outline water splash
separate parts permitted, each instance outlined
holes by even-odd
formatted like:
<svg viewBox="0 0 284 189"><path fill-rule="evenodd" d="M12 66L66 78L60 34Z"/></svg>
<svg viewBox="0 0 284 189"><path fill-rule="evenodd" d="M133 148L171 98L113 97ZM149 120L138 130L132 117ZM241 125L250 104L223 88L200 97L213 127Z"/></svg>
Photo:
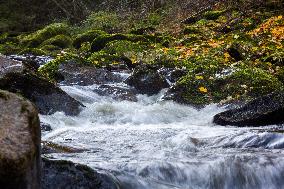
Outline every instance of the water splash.
<svg viewBox="0 0 284 189"><path fill-rule="evenodd" d="M88 149L89 151L78 154L51 154L55 158L66 159L89 165L98 170L107 172L117 178L122 189L229 189L280 189L284 188L284 161L283 151L284 137L283 133L270 132L274 126L262 128L242 128L217 126L212 123L213 116L224 109L215 105L210 105L200 110L187 106L180 105L170 101L160 101L164 91L155 96L138 95L138 102L117 101L105 96L100 96L93 91L97 86L62 86L62 88L72 96L85 104L86 108L76 117L67 116L60 112L47 116L40 116L42 122L49 123L54 131L44 134L43 139L57 143L78 148Z"/></svg>

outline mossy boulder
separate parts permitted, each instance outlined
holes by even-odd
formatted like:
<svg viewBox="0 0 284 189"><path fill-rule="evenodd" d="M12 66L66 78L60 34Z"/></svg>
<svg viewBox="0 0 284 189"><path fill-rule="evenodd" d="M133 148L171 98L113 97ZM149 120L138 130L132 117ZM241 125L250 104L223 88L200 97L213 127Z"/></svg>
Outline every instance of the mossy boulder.
<svg viewBox="0 0 284 189"><path fill-rule="evenodd" d="M80 48L82 43L89 42L91 43L94 39L101 35L103 35L107 34L106 32L99 30L93 30L80 34L77 36L76 37L73 42L73 46L78 49Z"/></svg>
<svg viewBox="0 0 284 189"><path fill-rule="evenodd" d="M42 46L48 45L52 45L63 49L66 48L70 47L72 44L72 39L68 36L61 34L62 35L57 35L51 38L44 41L41 45Z"/></svg>
<svg viewBox="0 0 284 189"><path fill-rule="evenodd" d="M24 36L19 37L21 38L21 42L24 46L31 47L37 47L43 42L53 37L61 34L65 35L69 35L69 27L67 24L61 23L55 23L47 26L42 29L35 32L31 34Z"/></svg>
<svg viewBox="0 0 284 189"><path fill-rule="evenodd" d="M108 43L112 41L119 40L125 40L135 42L141 41L148 42L150 41L142 35L138 35L124 34L105 34L107 35L102 35L98 37L92 42L91 46L91 50L92 52L96 52L102 50L107 44Z"/></svg>
<svg viewBox="0 0 284 189"><path fill-rule="evenodd" d="M217 103L223 100L243 99L244 101L253 99L258 97L264 95L268 94L274 91L282 90L284 86L277 78L268 72L259 68L247 67L236 68L210 76L211 75L196 75L190 72L185 76L180 79L174 86L170 88L166 95L165 94L164 99L173 100L179 103L192 105L195 106L202 106L213 102ZM227 75L223 73L228 72Z"/></svg>

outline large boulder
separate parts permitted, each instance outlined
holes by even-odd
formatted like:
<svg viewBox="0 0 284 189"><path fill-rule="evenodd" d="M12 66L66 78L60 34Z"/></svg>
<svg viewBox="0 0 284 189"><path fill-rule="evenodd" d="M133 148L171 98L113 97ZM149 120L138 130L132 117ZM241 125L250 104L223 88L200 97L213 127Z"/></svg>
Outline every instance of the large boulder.
<svg viewBox="0 0 284 189"><path fill-rule="evenodd" d="M246 126L262 126L276 124L280 124L284 123L284 92L275 92L270 94L256 99L239 108L229 110L218 114L214 116L213 122L220 125L231 125L243 127Z"/></svg>
<svg viewBox="0 0 284 189"><path fill-rule="evenodd" d="M11 189L36 189L40 188L40 175L41 171L40 162L40 130L38 114L37 110L32 103L14 94L0 90L0 166L0 188Z"/></svg>
<svg viewBox="0 0 284 189"><path fill-rule="evenodd" d="M8 59L6 57L0 56L0 89L7 90L11 92L18 93L22 95L27 98L35 104L39 110L39 113L44 114L50 114L54 113L58 111L62 111L69 115L76 115L80 113L80 109L83 105L71 97L65 92L55 85L44 78L40 77L30 70L28 69L20 62Z"/></svg>
<svg viewBox="0 0 284 189"><path fill-rule="evenodd" d="M103 84L115 82L122 82L123 78L117 74L114 73L106 69L97 68L93 66L85 65L70 61L71 62L65 63L64 63L59 66L58 73L61 77L61 83L67 85L80 85L84 86L96 84Z"/></svg>
<svg viewBox="0 0 284 189"><path fill-rule="evenodd" d="M133 71L132 75L124 82L131 86L135 88L139 93L143 94L152 95L157 94L163 89L169 87L169 85L165 77L156 70L158 69L149 65L141 65L137 67Z"/></svg>
<svg viewBox="0 0 284 189"><path fill-rule="evenodd" d="M98 173L92 169L87 166L79 164L76 164L72 162L63 160L51 160L43 158L42 161L42 189L78 189L82 188L87 189L116 189L118 188L111 178L104 175Z"/></svg>

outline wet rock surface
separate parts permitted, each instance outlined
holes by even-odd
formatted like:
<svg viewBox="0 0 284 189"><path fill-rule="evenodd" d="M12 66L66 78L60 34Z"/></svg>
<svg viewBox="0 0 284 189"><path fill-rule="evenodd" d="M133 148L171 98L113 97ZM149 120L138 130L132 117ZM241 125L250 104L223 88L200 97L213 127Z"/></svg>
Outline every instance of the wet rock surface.
<svg viewBox="0 0 284 189"><path fill-rule="evenodd" d="M67 85L80 85L84 86L96 84L103 84L115 82L122 82L123 78L106 69L97 68L93 66L85 65L81 65L75 62L69 62L60 65L58 72L61 76L62 77L61 82L62 84Z"/></svg>
<svg viewBox="0 0 284 189"><path fill-rule="evenodd" d="M17 189L21 188L26 189L36 189L40 188L40 174L41 170L40 163L40 130L38 112L32 103L14 94L0 90L0 166L0 188L11 189Z"/></svg>
<svg viewBox="0 0 284 189"><path fill-rule="evenodd" d="M181 104L188 104L187 100L184 96L184 92L186 89L183 85L175 84L169 88L167 92L166 92L162 98L164 100L171 100Z"/></svg>
<svg viewBox="0 0 284 189"><path fill-rule="evenodd" d="M130 89L116 86L106 85L102 85L93 91L95 92L102 96L109 96L113 98L115 100L124 101L122 100L137 102L138 100L136 96L136 92Z"/></svg>
<svg viewBox="0 0 284 189"><path fill-rule="evenodd" d="M133 71L132 75L124 82L131 86L135 88L139 93L143 94L152 95L157 94L163 89L169 87L169 85L167 82L165 77L156 70L158 69L149 65L141 65L137 67Z"/></svg>
<svg viewBox="0 0 284 189"><path fill-rule="evenodd" d="M89 189L115 189L117 188L115 184L111 179L104 175L98 173L92 169L87 166L73 163L73 162L61 160L51 160L44 158L42 160L42 189L76 189L80 188Z"/></svg>
<svg viewBox="0 0 284 189"><path fill-rule="evenodd" d="M71 97L65 92L58 87L51 83L45 79L38 76L30 70L25 67L21 62L14 61L1 56L0 59L0 89L7 90L11 92L18 93L22 95L32 101L36 105L39 110L39 113L44 114L50 114L60 111L64 112L68 115L76 115L80 113L80 109L83 105Z"/></svg>
<svg viewBox="0 0 284 189"><path fill-rule="evenodd" d="M230 125L243 127L246 126L262 126L276 124L284 124L284 92L275 92L270 94L256 99L248 103L240 108L232 109L221 113L214 116L213 123L221 125Z"/></svg>
<svg viewBox="0 0 284 189"><path fill-rule="evenodd" d="M52 131L52 129L51 125L50 125L46 123L40 122L40 125L41 131L45 132L46 130L46 132L51 131Z"/></svg>
<svg viewBox="0 0 284 189"><path fill-rule="evenodd" d="M181 77L186 75L187 73L188 72L184 69L179 69L167 68L163 68L159 70L159 73L163 75L166 79L172 83L174 83L178 81Z"/></svg>
<svg viewBox="0 0 284 189"><path fill-rule="evenodd" d="M48 142L44 141L42 143L41 153L43 154L60 153L81 153L87 151L86 149L82 149L66 146L58 144L52 142Z"/></svg>

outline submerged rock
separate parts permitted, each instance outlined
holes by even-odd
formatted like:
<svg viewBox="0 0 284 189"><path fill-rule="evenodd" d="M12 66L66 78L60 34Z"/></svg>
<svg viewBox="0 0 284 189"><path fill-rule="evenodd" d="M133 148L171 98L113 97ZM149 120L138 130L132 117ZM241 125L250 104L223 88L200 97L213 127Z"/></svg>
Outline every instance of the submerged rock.
<svg viewBox="0 0 284 189"><path fill-rule="evenodd" d="M41 147L42 151L41 150L42 154L61 153L81 153L87 151L86 149L82 149L66 146L58 144L51 142L47 142L43 141L42 144L42 149Z"/></svg>
<svg viewBox="0 0 284 189"><path fill-rule="evenodd" d="M124 101L122 100L129 101L137 102L138 100L135 94L136 94L133 90L126 88L119 87L115 86L107 85L101 85L97 89L93 90L100 95L103 96L109 96L113 98L115 100L119 100Z"/></svg>
<svg viewBox="0 0 284 189"><path fill-rule="evenodd" d="M26 189L36 189L40 188L40 174L41 170L40 163L40 130L38 114L36 109L32 103L14 94L0 90L0 166L0 188L11 189L17 189L21 188Z"/></svg>
<svg viewBox="0 0 284 189"><path fill-rule="evenodd" d="M214 116L213 122L220 125L231 125L243 127L244 126L262 126L276 124L280 124L284 123L284 92L275 92L270 94L256 99L248 103L240 108L233 109L220 113Z"/></svg>
<svg viewBox="0 0 284 189"><path fill-rule="evenodd" d="M50 160L43 158L42 161L42 189L77 189L81 188L88 189L116 189L118 188L112 180L106 176L98 173L92 169L87 166L73 163L73 162L61 160Z"/></svg>
<svg viewBox="0 0 284 189"><path fill-rule="evenodd" d="M32 101L39 109L39 113L44 114L51 114L57 111L62 111L69 115L76 115L80 113L80 109L83 105L71 97L65 92L58 87L51 83L47 80L43 78L38 76L33 72L29 70L20 62L14 61L6 58L0 55L0 89L7 90L11 92L18 93L22 95L26 98Z"/></svg>
<svg viewBox="0 0 284 189"><path fill-rule="evenodd" d="M46 123L40 122L40 125L41 131L52 131L52 129L51 125Z"/></svg>
<svg viewBox="0 0 284 189"><path fill-rule="evenodd" d="M103 84L115 82L122 82L123 78L120 76L112 72L105 69L100 69L93 66L79 64L75 62L67 62L69 63L64 63L59 66L59 68L58 72L62 77L62 83L68 85L81 85L83 86L97 84Z"/></svg>
<svg viewBox="0 0 284 189"><path fill-rule="evenodd" d="M133 71L132 75L124 82L135 88L139 93L143 94L152 95L157 94L163 89L169 87L169 85L167 82L165 77L158 72L156 68L152 67L149 65L141 65L137 67Z"/></svg>

